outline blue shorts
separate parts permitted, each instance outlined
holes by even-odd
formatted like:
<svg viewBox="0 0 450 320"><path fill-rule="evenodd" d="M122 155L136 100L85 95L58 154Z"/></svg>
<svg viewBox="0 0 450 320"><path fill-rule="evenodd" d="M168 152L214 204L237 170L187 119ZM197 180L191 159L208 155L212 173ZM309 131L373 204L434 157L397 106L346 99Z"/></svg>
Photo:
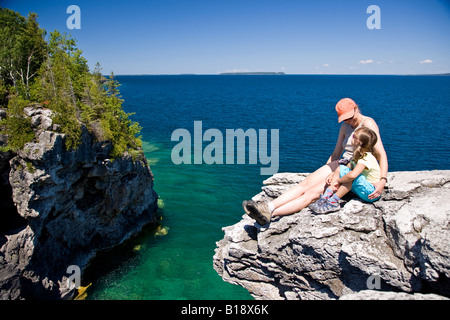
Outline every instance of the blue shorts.
<svg viewBox="0 0 450 320"><path fill-rule="evenodd" d="M369 199L368 197L371 193L375 191L375 188L373 184L368 181L364 175L360 174L356 179L354 179L352 184L351 191L357 195L363 200L369 202L373 202L379 199L380 199L381 196L375 199ZM346 174L351 171L350 168L349 168L345 166L341 165L339 166L340 170L340 177L342 177Z"/></svg>

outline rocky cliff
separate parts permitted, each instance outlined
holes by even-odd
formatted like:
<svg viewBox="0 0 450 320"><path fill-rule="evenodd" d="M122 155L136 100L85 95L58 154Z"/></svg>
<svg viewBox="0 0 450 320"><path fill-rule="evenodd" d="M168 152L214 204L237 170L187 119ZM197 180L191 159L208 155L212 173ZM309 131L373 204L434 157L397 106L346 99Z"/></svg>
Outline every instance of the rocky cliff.
<svg viewBox="0 0 450 320"><path fill-rule="evenodd" d="M35 130L36 141L27 143L24 148L16 153L0 151L0 299L18 299L29 298L48 299L72 298L74 291L67 281L72 272L68 268L73 265L78 266L82 272L92 258L100 251L116 246L140 231L144 225L154 221L157 204L157 196L153 188L153 175L143 154L133 157L127 154L113 161L109 159L111 144L107 141L96 141L95 136L83 127L81 144L75 151L66 151L64 145L65 134L58 133L58 126L52 123L51 115L52 111L41 107L27 107L24 112L31 118L31 123ZM1 136L0 146L5 138Z"/></svg>
<svg viewBox="0 0 450 320"><path fill-rule="evenodd" d="M245 287L257 299L445 299L450 296L450 209L448 202L450 195L450 171L421 171L417 172L393 172L388 175L389 181L382 199L372 204L362 202L350 194L343 201L340 211L325 215L315 215L308 207L296 214L274 219L268 226L261 226L246 215L235 225L223 228L225 235L217 244L213 267L225 281ZM279 173L265 181L263 191L254 197L255 202L277 197L285 190L301 181L308 174L296 173Z"/></svg>

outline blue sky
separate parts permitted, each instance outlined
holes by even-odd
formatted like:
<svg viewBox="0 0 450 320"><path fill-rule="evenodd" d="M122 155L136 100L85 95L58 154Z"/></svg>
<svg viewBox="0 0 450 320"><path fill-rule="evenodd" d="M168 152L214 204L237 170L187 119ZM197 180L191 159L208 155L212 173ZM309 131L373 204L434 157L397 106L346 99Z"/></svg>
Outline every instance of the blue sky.
<svg viewBox="0 0 450 320"><path fill-rule="evenodd" d="M39 14L39 24L49 32L56 29L69 33L78 40L78 45L92 68L98 60L102 66L104 73L127 74L178 74L183 73L214 74L233 71L281 71L291 74L402 74L450 73L450 0L318 0L312 1L290 0L150 0L144 1L86 0L0 0L1 6L18 11L25 16L31 11ZM81 29L68 30L66 22L70 15L66 11L67 7L73 4L81 8ZM377 5L380 9L381 29L368 30L366 22L371 15L365 12L369 5Z"/></svg>

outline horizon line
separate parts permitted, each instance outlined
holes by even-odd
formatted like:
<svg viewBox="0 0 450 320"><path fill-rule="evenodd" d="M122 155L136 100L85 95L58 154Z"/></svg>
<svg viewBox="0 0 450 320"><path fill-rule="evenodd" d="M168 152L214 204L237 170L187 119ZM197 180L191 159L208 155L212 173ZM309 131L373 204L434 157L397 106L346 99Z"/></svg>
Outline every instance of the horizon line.
<svg viewBox="0 0 450 320"><path fill-rule="evenodd" d="M249 73L244 72L240 73L239 72L235 73L230 73L226 74L220 73L182 73L152 74L148 73L136 74L123 74L125 73L118 74L114 74L114 76L195 76L208 76L215 75L219 76L240 75L252 76L256 75L271 76L307 75L318 76L344 76L342 75L349 76L450 76L450 73L441 73L419 74L349 74L345 73L339 74L341 73L331 74L309 74L305 73L305 74L300 73L268 74L252 74L252 72L247 72ZM111 74L101 74L104 76L108 76Z"/></svg>

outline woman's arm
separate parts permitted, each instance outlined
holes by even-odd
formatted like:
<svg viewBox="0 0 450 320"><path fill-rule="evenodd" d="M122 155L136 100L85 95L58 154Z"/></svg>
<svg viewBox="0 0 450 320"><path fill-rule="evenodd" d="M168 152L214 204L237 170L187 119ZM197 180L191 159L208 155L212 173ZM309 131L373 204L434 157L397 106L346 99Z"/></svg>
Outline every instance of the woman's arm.
<svg viewBox="0 0 450 320"><path fill-rule="evenodd" d="M380 156L380 162L379 160L381 177L387 177L388 169L388 162L387 155L385 150L380 136L379 129L377 125L373 119L369 118L364 122L365 126L373 130L377 135L378 140L374 148ZM369 195L369 199L373 199L378 198L381 194L383 190L387 180L381 179L379 182L375 183L374 182L375 190L373 193Z"/></svg>
<svg viewBox="0 0 450 320"><path fill-rule="evenodd" d="M328 183L331 188L334 191L332 192L337 192L340 186L340 184L336 181L339 179L340 175L340 167L336 167L338 168L333 172L331 173L329 177L330 179Z"/></svg>
<svg viewBox="0 0 450 320"><path fill-rule="evenodd" d="M339 133L338 139L337 141L333 152L326 163L328 163L327 164L331 162L339 159L343 151L343 144L342 146L345 136L345 130L342 124Z"/></svg>

